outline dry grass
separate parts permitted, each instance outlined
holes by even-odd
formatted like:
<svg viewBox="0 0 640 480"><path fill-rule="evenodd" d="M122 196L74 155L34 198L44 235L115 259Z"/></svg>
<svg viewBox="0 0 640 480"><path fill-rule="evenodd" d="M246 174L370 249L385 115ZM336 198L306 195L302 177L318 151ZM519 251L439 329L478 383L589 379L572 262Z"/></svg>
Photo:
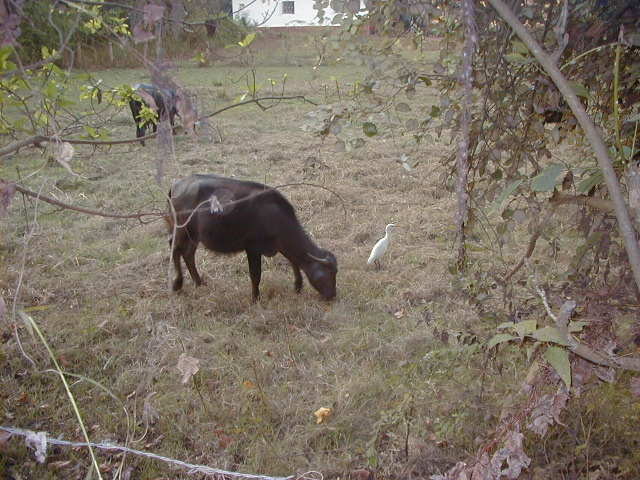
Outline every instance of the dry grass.
<svg viewBox="0 0 640 480"><path fill-rule="evenodd" d="M135 422L128 432L121 405L86 380L72 386L93 440L109 440L180 459L230 470L278 475L313 470L341 477L358 468L372 468L382 477L427 477L474 450L474 440L491 426L502 391L483 392L483 356L478 344L462 345L451 334L445 343L442 332L491 330L496 321L482 324L475 309L451 285L447 270L453 236L453 199L438 182L443 172L440 161L451 148L442 140L416 146L408 138L382 134L352 153L337 152L333 145L298 129L310 106L291 102L263 113L251 106L233 110L213 119L213 138L176 138L174 156L159 152L156 141L98 151L78 147L74 165L80 179L51 164L29 182L32 187L75 204L122 212L163 208L170 180L196 172L213 172L277 185L303 181L331 187L345 200L346 219L340 202L326 190L308 187L290 187L283 191L296 207L302 223L320 245L336 253L339 264L337 301L325 304L307 282L302 293L296 296L288 263L279 257L263 261L262 301L252 305L245 257L220 257L199 249L196 261L209 286L196 290L188 278L180 295L169 292L169 254L162 222L141 225L59 211L47 205L38 204L37 226L26 250L25 281L17 300L40 324L66 370L97 381L119 398ZM5 322L0 353L2 423L81 439L57 377L42 371L49 367L43 348L18 324L20 339L39 367L33 371L20 355L10 329ZM25 237L36 204L16 198L9 218L2 221L0 288L5 300L15 297ZM37 465L18 440L4 446L0 474L18 471L30 478L82 478L89 465L85 451L62 449L50 452L49 462L72 460L61 469ZM241 92L240 67L213 67L209 69L182 69L179 80L198 91L201 111L213 111ZM318 77L295 67L259 68L262 79L287 72L289 90L315 96L337 75L346 92L358 69L349 65L322 69ZM365 265L370 248L390 221L401 225L379 272ZM162 464L129 456L125 464L135 470L132 478L191 478ZM1 165L0 176L15 178L17 166L23 174L43 161L42 157L21 155ZM176 366L181 353L200 359L200 372L184 386ZM125 110L113 122L113 138L132 137L134 129ZM141 71L112 71L103 73L107 85L145 77ZM415 108L430 108L435 92L420 86ZM402 152L422 161L410 175L396 161ZM121 457L100 452L99 460L106 472L113 472ZM333 414L324 424L316 424L313 412L320 407L333 407ZM163 158L166 173L161 186L153 181L158 158ZM513 378L514 365L502 365L502 375Z"/></svg>
<svg viewBox="0 0 640 480"><path fill-rule="evenodd" d="M425 320L440 316L445 323L469 315L463 304L456 314L444 303L452 200L434 182L445 147L437 145L412 146L407 140L384 135L352 153L336 152L332 142L313 137L298 128L308 105L286 104L263 113L249 106L214 118L216 144L205 138L176 140L175 155L164 158L166 174L162 187L152 181L158 156L157 144L116 147L101 153L79 147L74 166L83 178L74 178L55 166L48 166L36 180L45 182L43 191L71 202L113 211L161 209L170 180L194 172L214 172L278 185L303 181L331 187L345 200L346 218L340 200L325 190L309 187L288 187L284 192L296 207L301 221L320 245L333 251L339 259L339 300L327 304L307 285L300 295L294 294L291 270L282 258L265 259L261 302L252 305L245 257L219 257L200 250L197 261L209 285L196 291L190 280L179 296L168 292L169 263L164 230L160 222L142 225L61 212L39 204L38 228L27 249L26 282L18 300L42 326L66 370L100 381L123 401L135 420L132 446L222 468L282 475L313 469L337 475L362 466L390 472L411 464L402 460L402 434L409 419L412 423L410 457L423 456L424 419L433 415L424 386L429 379L422 359L434 342ZM75 425L54 376L27 371L7 330L4 401L15 425L76 437ZM93 438L123 442L127 436L122 412L108 396L82 381L73 387ZM243 84L229 81L243 71L236 67L223 70L184 69L179 75L188 86L197 87L201 109L212 111L240 92ZM16 202L6 228L3 292L11 299L20 267L21 235L27 228L23 214L33 215L33 206ZM358 76L352 66L323 70L315 80L307 71L287 70L289 91L315 96L333 74L342 79L342 89L349 91L348 79ZM402 225L379 273L366 266L370 247L392 220ZM200 359L201 370L189 384L181 385L176 365L181 352ZM153 478L167 469L164 465L130 458L142 478ZM130 137L134 131L125 110L114 119L114 137ZM397 162L401 150L423 160L420 167L408 175ZM19 329L26 348L43 369L46 362L40 346ZM145 76L140 72L116 71L104 74L107 84ZM50 469L36 467L16 444L12 453L27 462L23 470L53 475ZM313 412L324 405L335 410L326 424L315 425ZM83 453L61 451L59 457L87 465ZM16 159L3 167L8 173L23 161ZM115 458L99 455L106 466L115 463ZM431 99L432 92L423 91L423 101ZM266 68L259 75L277 77Z"/></svg>

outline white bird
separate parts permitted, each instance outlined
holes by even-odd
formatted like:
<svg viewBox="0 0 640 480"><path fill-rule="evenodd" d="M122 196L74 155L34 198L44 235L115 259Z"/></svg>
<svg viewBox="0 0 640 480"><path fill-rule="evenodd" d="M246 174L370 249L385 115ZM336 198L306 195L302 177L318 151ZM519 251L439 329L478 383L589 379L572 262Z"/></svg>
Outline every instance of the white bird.
<svg viewBox="0 0 640 480"><path fill-rule="evenodd" d="M391 233L396 226L395 224L387 224L385 231L385 236L376 242L372 250L367 263L370 264L374 263L379 271L380 265L379 260L383 255L386 251L389 245L391 237Z"/></svg>

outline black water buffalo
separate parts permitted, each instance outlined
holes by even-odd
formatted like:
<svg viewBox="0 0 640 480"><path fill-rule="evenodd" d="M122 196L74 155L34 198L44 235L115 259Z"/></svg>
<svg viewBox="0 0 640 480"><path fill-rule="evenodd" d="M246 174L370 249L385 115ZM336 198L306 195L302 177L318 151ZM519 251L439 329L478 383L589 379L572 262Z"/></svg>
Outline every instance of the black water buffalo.
<svg viewBox="0 0 640 480"><path fill-rule="evenodd" d="M183 278L180 258L184 259L190 274L197 286L203 283L195 265L195 253L199 243L215 252L230 254L245 250L248 260L254 301L258 298L261 275L261 255L272 257L279 252L289 260L295 276L295 291L300 292L303 282L300 270L304 272L312 286L326 299L333 299L336 295L337 260L332 253L315 245L298 221L294 209L287 199L278 191L262 184L214 175L192 175L173 184L170 193L170 211L167 219L172 235L172 254L176 275L173 285L174 292L182 288Z"/></svg>
<svg viewBox="0 0 640 480"><path fill-rule="evenodd" d="M149 122L140 117L140 113L144 104L156 112L158 116L158 121L168 119L173 128L175 116L178 115L177 106L177 94L175 90L167 88L161 88L157 86L149 84L137 84L133 86L134 93L142 100L133 97L129 99L129 104L136 127L136 138L140 138L145 136L146 129L149 123L151 124L154 133L157 131L157 123L153 122ZM145 142L141 139L141 143L144 147Z"/></svg>

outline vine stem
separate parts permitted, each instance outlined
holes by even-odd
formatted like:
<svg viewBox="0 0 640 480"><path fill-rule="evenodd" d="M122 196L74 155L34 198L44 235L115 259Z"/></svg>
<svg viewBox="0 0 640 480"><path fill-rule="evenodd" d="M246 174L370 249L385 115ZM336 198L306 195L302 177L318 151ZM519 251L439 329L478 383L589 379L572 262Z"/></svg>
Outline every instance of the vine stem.
<svg viewBox="0 0 640 480"><path fill-rule="evenodd" d="M501 0L489 0L489 2L499 14L510 26L518 36L522 40L554 82L566 101L581 126L595 153L614 205L616 217L623 239L637 288L640 290L640 248L624 197L605 144L600 134L570 85L555 63L528 31L508 6Z"/></svg>

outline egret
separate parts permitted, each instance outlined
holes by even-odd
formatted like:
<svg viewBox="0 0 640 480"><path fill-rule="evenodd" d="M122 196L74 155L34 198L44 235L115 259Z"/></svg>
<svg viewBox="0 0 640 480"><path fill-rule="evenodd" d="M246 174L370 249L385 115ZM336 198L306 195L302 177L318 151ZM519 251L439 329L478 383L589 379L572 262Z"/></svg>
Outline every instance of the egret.
<svg viewBox="0 0 640 480"><path fill-rule="evenodd" d="M392 231L397 226L394 224L388 224L385 229L385 236L376 242L372 250L368 260L368 264L374 263L379 271L380 265L379 260L383 255L386 251L389 245Z"/></svg>

